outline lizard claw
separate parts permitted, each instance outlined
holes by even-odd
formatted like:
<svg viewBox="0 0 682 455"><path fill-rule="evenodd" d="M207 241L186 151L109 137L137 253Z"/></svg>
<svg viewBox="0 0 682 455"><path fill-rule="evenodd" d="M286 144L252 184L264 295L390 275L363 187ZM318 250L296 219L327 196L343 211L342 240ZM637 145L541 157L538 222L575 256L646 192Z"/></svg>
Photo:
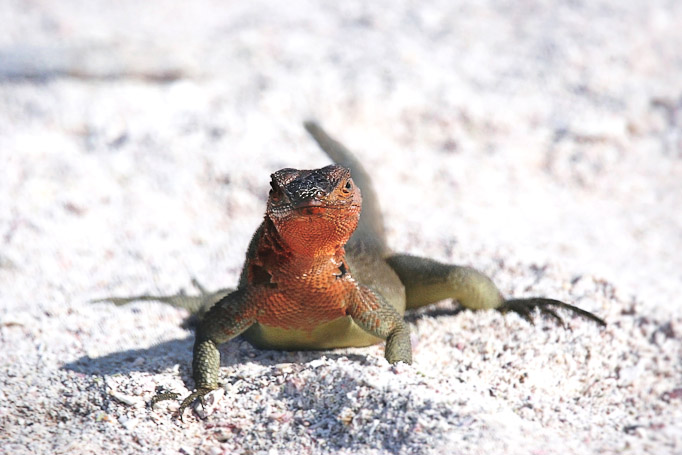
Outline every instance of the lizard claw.
<svg viewBox="0 0 682 455"><path fill-rule="evenodd" d="M155 404L161 401L172 400L179 398L179 394L174 392L159 392L161 393L157 393L154 397L153 396L150 402L150 406L152 409L155 405Z"/></svg>
<svg viewBox="0 0 682 455"><path fill-rule="evenodd" d="M173 417L179 418L180 421L184 421L183 416L185 409L197 400L200 402L203 407L206 407L206 403L205 396L215 389L213 388L204 387L196 390L189 394L181 403L178 409L174 414ZM156 403L161 402L159 401L173 400L177 399L180 395L179 393L171 392L159 392L150 400L150 407L154 407Z"/></svg>
<svg viewBox="0 0 682 455"><path fill-rule="evenodd" d="M191 283L202 295L211 294L211 293L204 288L202 284L198 281L196 277L191 277Z"/></svg>
<svg viewBox="0 0 682 455"><path fill-rule="evenodd" d="M571 311L578 315L591 320L602 326L606 326L606 322L594 314L572 305L554 299L542 298L528 298L526 299L516 299L506 300L497 310L504 313L510 311L515 312L532 324L533 322L531 315L532 310L537 308L541 313L554 319L560 326L565 327L564 321L552 307L566 309Z"/></svg>
<svg viewBox="0 0 682 455"><path fill-rule="evenodd" d="M185 409L197 400L200 402L203 407L206 407L205 396L212 391L216 389L213 388L202 387L197 389L191 393L181 402L180 406L174 416L177 417L181 421L183 421L183 416Z"/></svg>

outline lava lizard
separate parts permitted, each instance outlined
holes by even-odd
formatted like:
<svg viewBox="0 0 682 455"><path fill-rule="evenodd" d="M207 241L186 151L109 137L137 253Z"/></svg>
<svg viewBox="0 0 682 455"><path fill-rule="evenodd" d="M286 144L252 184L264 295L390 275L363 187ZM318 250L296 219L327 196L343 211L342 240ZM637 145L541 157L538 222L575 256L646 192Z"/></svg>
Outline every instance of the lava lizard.
<svg viewBox="0 0 682 455"><path fill-rule="evenodd" d="M554 308L564 308L604 326L605 321L591 313L557 300L544 298L506 299L488 277L473 268L442 263L431 259L392 252L386 245L384 227L377 198L367 173L352 154L314 122L306 122L304 126L335 164L312 170L282 169L271 175L271 186L264 220L252 237L237 288L208 292L193 280L202 295L144 296L101 299L120 305L139 300L154 300L185 308L201 317L196 330L192 367L196 389L182 401L177 413L181 418L186 407L218 387L220 360L218 345L240 335L258 348L290 350L314 350L366 346L386 340L385 357L391 363L412 362L409 325L403 319L404 311L446 299L454 299L470 310L493 309L503 312L514 311L529 320L534 308L564 324ZM178 394L166 392L153 397L152 402L176 398Z"/></svg>

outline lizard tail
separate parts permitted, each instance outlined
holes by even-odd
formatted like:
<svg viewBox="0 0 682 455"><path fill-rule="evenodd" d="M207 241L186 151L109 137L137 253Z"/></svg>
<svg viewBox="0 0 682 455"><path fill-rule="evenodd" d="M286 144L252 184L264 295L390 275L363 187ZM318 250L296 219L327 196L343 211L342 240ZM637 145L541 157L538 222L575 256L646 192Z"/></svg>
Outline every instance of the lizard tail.
<svg viewBox="0 0 682 455"><path fill-rule="evenodd" d="M379 247L382 253L388 252L384 226L380 206L369 175L362 166L357 158L342 144L327 134L319 124L314 121L306 121L303 126L315 140L323 151L337 164L349 168L354 182L360 188L362 195L362 214L357 228L351 242L356 241L374 246Z"/></svg>

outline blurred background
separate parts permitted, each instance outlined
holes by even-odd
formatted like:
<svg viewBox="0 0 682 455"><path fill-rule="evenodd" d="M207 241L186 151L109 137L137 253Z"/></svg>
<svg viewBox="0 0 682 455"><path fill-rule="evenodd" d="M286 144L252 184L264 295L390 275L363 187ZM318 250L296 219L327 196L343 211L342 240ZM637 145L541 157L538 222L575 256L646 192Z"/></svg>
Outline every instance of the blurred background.
<svg viewBox="0 0 682 455"><path fill-rule="evenodd" d="M269 173L281 167L318 167L327 161L302 131L301 121L315 117L356 152L375 176L395 249L473 264L492 272L504 261L558 265L572 275L595 273L607 277L659 310L679 308L682 271L682 3L674 0L635 1L393 1L389 2L269 1L4 1L0 3L0 264L22 283L43 276L46 295L96 292L97 287L119 285L118 291L129 293L131 283L148 283L151 274L158 289L171 287L195 274L216 285L224 285L225 273L238 274L247 240L262 216Z"/></svg>

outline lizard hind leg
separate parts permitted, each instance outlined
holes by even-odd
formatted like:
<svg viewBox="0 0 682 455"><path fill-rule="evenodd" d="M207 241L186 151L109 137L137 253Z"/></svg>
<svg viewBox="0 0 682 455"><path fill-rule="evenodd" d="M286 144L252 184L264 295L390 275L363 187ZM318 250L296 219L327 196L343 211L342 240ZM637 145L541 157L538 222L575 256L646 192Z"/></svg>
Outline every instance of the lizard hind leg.
<svg viewBox="0 0 682 455"><path fill-rule="evenodd" d="M505 300L493 282L484 274L472 268L442 263L431 259L402 254L397 254L389 257L385 260L397 274L405 287L406 295L406 309L415 309L444 299L457 299L461 305L471 310L488 309L495 309L501 306Z"/></svg>
<svg viewBox="0 0 682 455"><path fill-rule="evenodd" d="M532 323L531 315L534 309L538 309L540 313L553 319L563 326L563 320L554 309L564 309L591 320L602 326L607 325L601 318L577 307L554 299L542 298L504 299L500 292L490 278L472 268L440 263L431 259L399 254L386 259L387 263L394 269L405 286L406 294L406 308L413 309L449 298L456 299L463 306L471 310L492 309L505 313L511 310Z"/></svg>
<svg viewBox="0 0 682 455"><path fill-rule="evenodd" d="M108 297L95 300L92 303L110 302L118 306L120 306L139 301L154 301L164 303L177 308L181 308L187 310L191 315L201 319L203 316L214 304L233 291L232 289L222 289L212 292L205 289L196 279L192 278L192 285L201 293L198 295L188 295L183 291L173 295L165 295L161 296L151 295L141 295L126 297Z"/></svg>

